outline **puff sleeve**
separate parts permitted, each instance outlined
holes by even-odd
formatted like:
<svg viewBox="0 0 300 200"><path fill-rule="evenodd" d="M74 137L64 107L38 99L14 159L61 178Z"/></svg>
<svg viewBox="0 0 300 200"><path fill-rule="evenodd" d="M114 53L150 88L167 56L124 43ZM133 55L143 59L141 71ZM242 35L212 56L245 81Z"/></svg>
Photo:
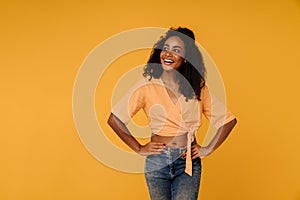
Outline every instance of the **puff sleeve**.
<svg viewBox="0 0 300 200"><path fill-rule="evenodd" d="M216 98L209 90L206 84L202 89L201 94L202 108L202 112L204 115L216 129L219 129L220 127L234 119L235 119L235 116L227 109L225 105Z"/></svg>
<svg viewBox="0 0 300 200"><path fill-rule="evenodd" d="M128 123L133 116L141 109L144 107L144 94L143 87L140 87L133 89L126 94L115 106L114 105L111 112L117 117L125 124L129 124Z"/></svg>

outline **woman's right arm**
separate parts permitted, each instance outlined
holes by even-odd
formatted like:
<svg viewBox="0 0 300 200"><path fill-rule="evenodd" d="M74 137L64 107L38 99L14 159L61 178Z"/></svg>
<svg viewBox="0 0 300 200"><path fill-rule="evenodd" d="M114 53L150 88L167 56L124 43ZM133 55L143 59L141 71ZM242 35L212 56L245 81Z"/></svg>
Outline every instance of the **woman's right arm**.
<svg viewBox="0 0 300 200"><path fill-rule="evenodd" d="M141 155L159 154L164 150L165 146L166 145L162 143L150 142L144 145L142 145L133 137L128 129L124 123L120 120L112 113L111 113L108 119L108 123L110 126L123 142L125 142L132 150Z"/></svg>

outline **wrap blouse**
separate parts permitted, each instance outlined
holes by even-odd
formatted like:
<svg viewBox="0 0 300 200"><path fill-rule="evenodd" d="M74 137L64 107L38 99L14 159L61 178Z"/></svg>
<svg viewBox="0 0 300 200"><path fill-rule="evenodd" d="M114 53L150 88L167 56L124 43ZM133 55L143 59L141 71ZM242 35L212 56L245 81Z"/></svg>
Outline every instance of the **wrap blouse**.
<svg viewBox="0 0 300 200"><path fill-rule="evenodd" d="M201 118L203 114L217 130L219 128L223 125L234 119L235 117L209 90L207 84L202 88L201 93L200 102L196 98L187 100L182 94L175 103L172 101L161 79L152 78L150 81L144 77L128 92L126 96L117 103L112 109L112 113L117 117L126 125L134 115L141 109L143 109L147 117L152 134L163 136L173 136L187 134L187 142L186 165L185 172L191 176L192 174L191 147L191 143L194 141L195 133L201 125L202 121Z"/></svg>

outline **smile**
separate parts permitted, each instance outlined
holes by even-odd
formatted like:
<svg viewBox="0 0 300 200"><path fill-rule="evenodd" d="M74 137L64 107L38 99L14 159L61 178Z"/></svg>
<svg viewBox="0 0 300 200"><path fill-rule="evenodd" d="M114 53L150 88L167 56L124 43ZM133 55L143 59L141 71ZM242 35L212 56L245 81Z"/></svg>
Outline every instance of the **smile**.
<svg viewBox="0 0 300 200"><path fill-rule="evenodd" d="M165 63L170 64L174 63L174 61L169 59L163 59L163 60Z"/></svg>

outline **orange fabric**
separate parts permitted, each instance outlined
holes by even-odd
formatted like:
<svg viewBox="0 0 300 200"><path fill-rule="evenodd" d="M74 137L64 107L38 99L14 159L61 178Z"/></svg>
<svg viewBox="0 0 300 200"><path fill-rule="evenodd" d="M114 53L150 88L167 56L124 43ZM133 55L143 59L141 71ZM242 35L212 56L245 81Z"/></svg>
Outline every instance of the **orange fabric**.
<svg viewBox="0 0 300 200"><path fill-rule="evenodd" d="M188 133L187 138L188 136L187 140L187 144L186 159L186 166L185 171L188 175L192 176L192 166L191 151L191 146L193 138L193 135L190 133Z"/></svg>
<svg viewBox="0 0 300 200"><path fill-rule="evenodd" d="M185 102L185 98L182 94L174 105L161 79L153 79L150 81L143 79L138 82L124 98L113 107L112 113L118 117L123 123L127 124L134 115L142 108L148 118L149 124L152 134L156 134L162 136L174 136L188 133L187 155L186 164L186 173L192 176L191 167L191 156L190 154L191 144L194 140L194 135L195 133L201 125L201 118L202 114L208 119L213 126L217 129L226 123L234 119L235 117L232 113L227 110L225 106L210 93L206 85L202 88L201 95L201 102L196 99L191 99Z"/></svg>

